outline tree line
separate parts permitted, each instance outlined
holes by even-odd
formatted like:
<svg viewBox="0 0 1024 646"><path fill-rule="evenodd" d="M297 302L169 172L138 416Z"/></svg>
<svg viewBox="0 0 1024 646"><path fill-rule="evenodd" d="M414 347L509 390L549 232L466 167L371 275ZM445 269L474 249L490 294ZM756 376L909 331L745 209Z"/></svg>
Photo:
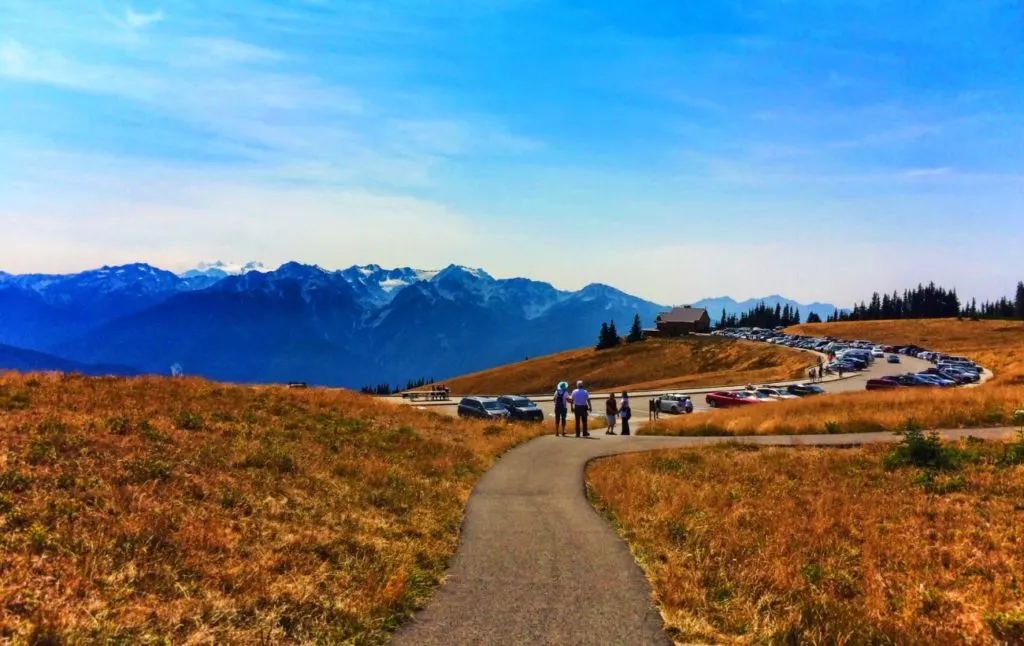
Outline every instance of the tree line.
<svg viewBox="0 0 1024 646"><path fill-rule="evenodd" d="M975 298L969 303L961 303L955 289L947 290L931 282L927 285L920 284L915 288L884 295L874 292L869 302L857 303L852 310L837 310L827 318L829 322L848 321L968 317L974 319L1011 319L1024 320L1024 280L1017 284L1015 299L1004 297L994 301L985 301L979 306Z"/></svg>
<svg viewBox="0 0 1024 646"><path fill-rule="evenodd" d="M754 327L772 329L776 327L786 327L801 323L802 319L799 308L788 305L783 306L776 304L773 308L762 301L746 312L739 315L734 314L730 315L723 308L721 317L715 327L718 329L748 327ZM817 318L820 323L820 318L813 314L809 317L809 322L814 322L810 318Z"/></svg>
<svg viewBox="0 0 1024 646"><path fill-rule="evenodd" d="M596 350L603 350L613 348L619 346L624 341L619 336L614 320L607 322L602 322L597 343L595 347ZM634 343L644 340L644 335L639 315L636 314L629 332L624 340L628 344Z"/></svg>
<svg viewBox="0 0 1024 646"><path fill-rule="evenodd" d="M397 385L393 386L387 383L363 386L360 390L363 394L374 395L389 395L403 391L401 385ZM433 378L428 379L422 377L416 380L408 380L404 391L414 390L435 383Z"/></svg>

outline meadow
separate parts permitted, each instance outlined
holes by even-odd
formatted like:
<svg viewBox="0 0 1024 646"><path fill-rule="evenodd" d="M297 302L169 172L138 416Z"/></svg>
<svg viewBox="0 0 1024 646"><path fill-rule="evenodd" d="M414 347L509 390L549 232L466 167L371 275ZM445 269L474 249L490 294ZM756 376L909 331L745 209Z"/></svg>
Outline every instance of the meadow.
<svg viewBox="0 0 1024 646"><path fill-rule="evenodd" d="M930 349L966 356L994 372L994 379L979 387L954 389L910 388L891 391L856 392L719 411L710 414L663 420L643 429L642 433L656 435L723 435L839 433L898 430L909 418L928 428L973 428L1006 426L1015 423L1015 412L1024 408L1024 322L942 319L934 320L883 321L803 325L788 330L795 333L832 336L849 339L862 339L894 344L916 344Z"/></svg>
<svg viewBox="0 0 1024 646"><path fill-rule="evenodd" d="M995 644L1024 642L1024 536L1019 523L1024 493L1024 445L967 441L955 447L932 448L922 456L905 448L878 446L850 449L723 447L635 454L599 460L588 467L588 490L598 509L610 517L648 576L670 633L677 643L882 644Z"/></svg>
<svg viewBox="0 0 1024 646"><path fill-rule="evenodd" d="M228 386L195 379L127 378L0 374L0 643L380 643L427 598L439 581L456 546L465 503L476 480L502 452L542 431L540 427L465 422L336 390Z"/></svg>
<svg viewBox="0 0 1024 646"><path fill-rule="evenodd" d="M636 391L723 385L747 382L777 381L800 378L814 362L813 355L788 348L715 337L695 336L676 339L649 339L642 342L599 351L586 348L536 358L444 381L454 394L534 394L552 392L559 381L573 382L582 378L590 391L619 390Z"/></svg>

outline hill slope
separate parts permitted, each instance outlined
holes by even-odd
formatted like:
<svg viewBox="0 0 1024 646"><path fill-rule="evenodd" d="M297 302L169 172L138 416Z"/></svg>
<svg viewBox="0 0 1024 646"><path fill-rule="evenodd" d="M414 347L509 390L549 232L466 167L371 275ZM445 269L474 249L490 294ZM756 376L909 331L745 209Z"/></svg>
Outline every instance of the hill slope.
<svg viewBox="0 0 1024 646"><path fill-rule="evenodd" d="M338 390L230 387L197 379L111 378L0 374L0 537L0 643L379 643L424 600L438 582L456 546L464 505L475 482L498 454L543 430L537 426L495 426L426 413Z"/></svg>
<svg viewBox="0 0 1024 646"><path fill-rule="evenodd" d="M682 339L650 339L641 343L600 351L588 348L553 354L444 381L455 394L548 393L562 380L572 383L579 379L584 380L589 390L638 390L727 385L748 382L758 383L798 378L813 361L810 355L792 349L715 337L696 336Z"/></svg>
<svg viewBox="0 0 1024 646"><path fill-rule="evenodd" d="M137 375L139 371L125 366L94 364L84 364L36 351L0 344L0 370L14 370L22 372L52 371L67 372L76 372L86 375L102 376L106 375L129 376Z"/></svg>

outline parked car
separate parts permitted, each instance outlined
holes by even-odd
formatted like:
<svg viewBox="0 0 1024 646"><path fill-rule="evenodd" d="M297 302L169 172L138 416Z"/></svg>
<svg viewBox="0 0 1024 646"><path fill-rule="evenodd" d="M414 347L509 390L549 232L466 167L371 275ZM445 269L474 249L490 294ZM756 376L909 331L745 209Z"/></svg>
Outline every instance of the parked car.
<svg viewBox="0 0 1024 646"><path fill-rule="evenodd" d="M958 385L955 381L937 376L932 374L922 373L918 373L918 377L929 381L940 387L950 387Z"/></svg>
<svg viewBox="0 0 1024 646"><path fill-rule="evenodd" d="M804 384L795 384L787 387L787 393L801 397L818 395L826 393L824 389L817 385L816 384Z"/></svg>
<svg viewBox="0 0 1024 646"><path fill-rule="evenodd" d="M706 403L711 408L724 408L750 405L760 403L762 400L745 392L734 392L721 391L710 393L706 395Z"/></svg>
<svg viewBox="0 0 1024 646"><path fill-rule="evenodd" d="M866 390L884 390L905 387L896 378L890 377L880 377L882 378L869 379L866 384Z"/></svg>
<svg viewBox="0 0 1024 646"><path fill-rule="evenodd" d="M510 419L516 421L526 421L541 422L545 419L543 412L536 404L526 397L505 395L498 398L498 402L508 411Z"/></svg>
<svg viewBox="0 0 1024 646"><path fill-rule="evenodd" d="M887 362L891 364L900 364L901 362L899 355L895 354L889 354L887 358Z"/></svg>
<svg viewBox="0 0 1024 646"><path fill-rule="evenodd" d="M657 401L658 406L660 411L675 414L688 414L693 412L693 404L691 398L686 395L676 394L662 395Z"/></svg>
<svg viewBox="0 0 1024 646"><path fill-rule="evenodd" d="M757 389L757 392L770 398L779 400L798 399L798 397L780 388L768 386L765 386Z"/></svg>
<svg viewBox="0 0 1024 646"><path fill-rule="evenodd" d="M873 350L872 351L872 356L875 358L884 358L885 354L883 350L881 348L877 348Z"/></svg>
<svg viewBox="0 0 1024 646"><path fill-rule="evenodd" d="M913 387L937 387L938 384L920 375L909 373L910 374L900 375L894 378L902 385Z"/></svg>
<svg viewBox="0 0 1024 646"><path fill-rule="evenodd" d="M469 417L483 419L508 419L509 413L505 408L497 399L486 397L465 397L460 402L458 406L457 413L459 417Z"/></svg>

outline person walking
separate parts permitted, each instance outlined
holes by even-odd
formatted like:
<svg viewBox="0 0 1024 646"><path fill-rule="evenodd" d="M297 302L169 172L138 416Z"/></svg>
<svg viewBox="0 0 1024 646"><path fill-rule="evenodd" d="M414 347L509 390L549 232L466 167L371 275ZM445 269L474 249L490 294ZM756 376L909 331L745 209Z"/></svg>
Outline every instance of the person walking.
<svg viewBox="0 0 1024 646"><path fill-rule="evenodd" d="M654 401L654 414L653 416L655 421L660 420L661 406L661 396L658 396Z"/></svg>
<svg viewBox="0 0 1024 646"><path fill-rule="evenodd" d="M568 391L567 393L568 386L567 382L562 381L557 385L553 399L555 414L555 424L556 436L566 436L567 415L569 406Z"/></svg>
<svg viewBox="0 0 1024 646"><path fill-rule="evenodd" d="M624 392L622 398L619 410L619 415L622 421L621 430L621 436L627 436L631 434L629 424L631 416L631 408L629 400L628 392Z"/></svg>
<svg viewBox="0 0 1024 646"><path fill-rule="evenodd" d="M615 430L619 411L617 401L614 393L612 393L606 401L606 410L607 426L606 435L616 435Z"/></svg>
<svg viewBox="0 0 1024 646"><path fill-rule="evenodd" d="M655 398L652 397L649 401L649 421L653 421L654 419L656 406L655 402Z"/></svg>
<svg viewBox="0 0 1024 646"><path fill-rule="evenodd" d="M575 389L571 394L574 409L575 421L575 433L576 437L581 437L581 429L583 437L589 437L588 424L589 413L593 410L588 391L584 387L583 381L578 381Z"/></svg>

